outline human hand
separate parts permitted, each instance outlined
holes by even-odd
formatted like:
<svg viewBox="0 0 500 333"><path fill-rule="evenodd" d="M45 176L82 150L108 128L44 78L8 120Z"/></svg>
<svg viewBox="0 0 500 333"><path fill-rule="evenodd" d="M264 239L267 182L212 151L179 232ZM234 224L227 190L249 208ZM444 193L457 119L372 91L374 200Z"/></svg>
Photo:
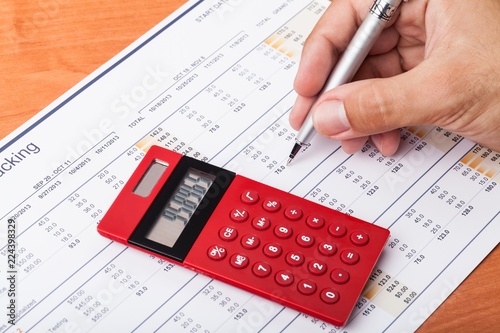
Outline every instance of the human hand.
<svg viewBox="0 0 500 333"><path fill-rule="evenodd" d="M329 138L340 141L346 152L353 153L363 147L369 137L383 155L389 156L396 152L400 141L398 128L413 125L433 125L442 127L492 149L500 152L500 0L467 1L445 0L410 0L401 4L399 15L392 18L390 25L384 30L354 78L353 82L338 87L317 96L332 69L369 10L373 0L334 0L318 22L305 44L294 86L298 96L290 116L290 123L295 130L299 129L311 107L312 117L316 131Z"/></svg>

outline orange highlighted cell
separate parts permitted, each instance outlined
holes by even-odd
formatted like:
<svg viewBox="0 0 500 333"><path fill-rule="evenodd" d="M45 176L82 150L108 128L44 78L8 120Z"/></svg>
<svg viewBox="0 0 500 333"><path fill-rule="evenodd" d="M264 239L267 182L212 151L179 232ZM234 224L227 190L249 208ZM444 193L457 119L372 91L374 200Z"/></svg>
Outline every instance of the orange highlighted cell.
<svg viewBox="0 0 500 333"><path fill-rule="evenodd" d="M462 163L467 165L476 155L471 152L470 152L466 154L461 160Z"/></svg>
<svg viewBox="0 0 500 333"><path fill-rule="evenodd" d="M371 300L378 292L380 288L377 286L375 286L367 291L367 292L362 295L369 300Z"/></svg>
<svg viewBox="0 0 500 333"><path fill-rule="evenodd" d="M475 158L477 159L472 160L469 164L470 167L474 169L476 169L484 160L484 158L480 157Z"/></svg>

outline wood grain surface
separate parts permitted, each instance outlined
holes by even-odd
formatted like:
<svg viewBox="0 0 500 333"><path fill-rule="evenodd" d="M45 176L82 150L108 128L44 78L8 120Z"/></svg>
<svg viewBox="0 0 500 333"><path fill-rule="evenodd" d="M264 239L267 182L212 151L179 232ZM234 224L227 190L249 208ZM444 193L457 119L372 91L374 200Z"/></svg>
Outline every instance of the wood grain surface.
<svg viewBox="0 0 500 333"><path fill-rule="evenodd" d="M106 0L36 0L32 1L16 0L3 0L0 12L0 139L4 137L54 100L155 25L185 2L180 0L128 0L123 2ZM500 250L498 246L435 312L420 328L418 332L500 332L500 307L497 303L500 298ZM414 315L422 316L434 309L438 301Z"/></svg>

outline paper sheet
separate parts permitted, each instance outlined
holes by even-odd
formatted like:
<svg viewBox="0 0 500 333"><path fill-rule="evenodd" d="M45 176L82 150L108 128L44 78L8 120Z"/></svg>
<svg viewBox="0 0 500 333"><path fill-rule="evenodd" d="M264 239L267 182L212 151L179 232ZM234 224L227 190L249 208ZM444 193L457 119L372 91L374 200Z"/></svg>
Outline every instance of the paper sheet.
<svg viewBox="0 0 500 333"><path fill-rule="evenodd" d="M355 155L346 155L337 143L315 136L312 146L289 167L285 164L296 133L288 126L288 113L296 97L292 85L304 40L330 2L289 0L235 1L191 1L3 141L0 150L1 226L0 261L2 318L0 332L107 332L305 332L407 332L415 330L500 240L499 207L500 155L440 128L414 127L401 130L401 150L393 157L383 157L370 143ZM391 238L346 327L335 327L178 266L107 240L96 233L96 226L146 151L153 143L214 164L360 218L391 229ZM11 242L14 228L18 243ZM16 254L15 265L9 260Z"/></svg>

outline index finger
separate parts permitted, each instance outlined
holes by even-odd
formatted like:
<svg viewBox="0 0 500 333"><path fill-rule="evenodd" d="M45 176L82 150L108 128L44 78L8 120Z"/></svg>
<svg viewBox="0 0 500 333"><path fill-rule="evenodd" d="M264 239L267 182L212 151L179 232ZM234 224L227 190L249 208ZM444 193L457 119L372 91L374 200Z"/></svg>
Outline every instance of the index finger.
<svg viewBox="0 0 500 333"><path fill-rule="evenodd" d="M334 0L322 16L308 37L304 45L298 70L294 83L294 89L299 95L310 97L317 95L319 93L338 59L349 43L363 19L368 13L372 0L353 1L349 0Z"/></svg>

